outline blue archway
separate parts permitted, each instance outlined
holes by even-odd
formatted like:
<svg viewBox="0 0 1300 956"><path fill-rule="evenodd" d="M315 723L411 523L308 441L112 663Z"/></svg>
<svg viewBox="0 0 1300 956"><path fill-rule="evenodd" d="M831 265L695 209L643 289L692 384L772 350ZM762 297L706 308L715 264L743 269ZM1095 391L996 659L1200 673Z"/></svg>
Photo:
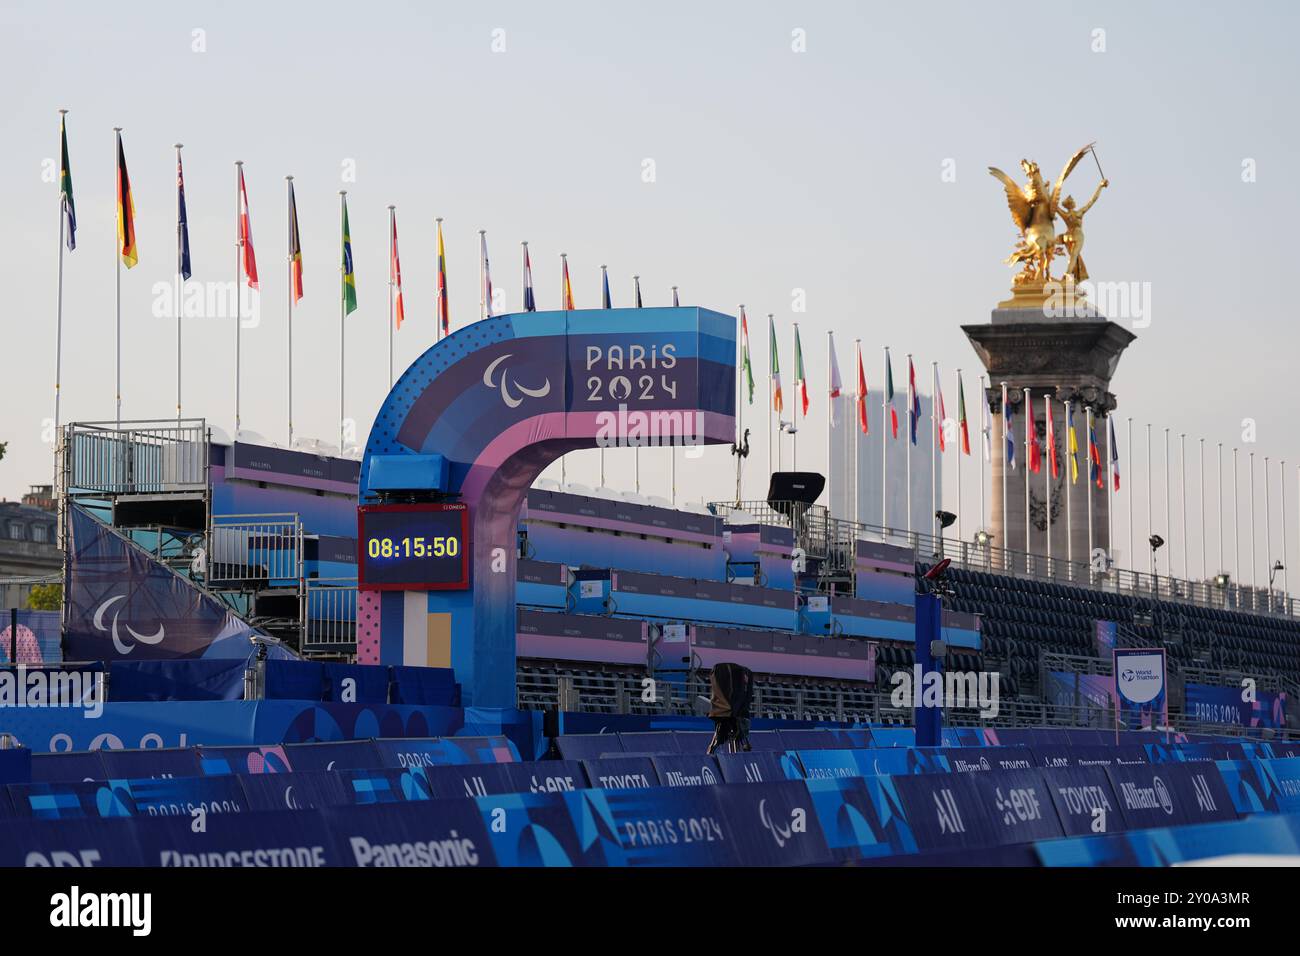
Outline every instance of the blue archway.
<svg viewBox="0 0 1300 956"><path fill-rule="evenodd" d="M434 344L401 376L384 402L369 435L361 471L360 506L372 505L395 487L435 489L469 507L470 588L463 590L411 590L365 593L359 613L359 655L363 661L453 667L467 706L513 707L515 675L515 579L517 514L529 487L546 466L568 451L611 444L667 444L672 437L700 443L730 443L734 438L736 318L700 308L655 308L509 314L477 322ZM390 475L403 475L396 487Z"/></svg>

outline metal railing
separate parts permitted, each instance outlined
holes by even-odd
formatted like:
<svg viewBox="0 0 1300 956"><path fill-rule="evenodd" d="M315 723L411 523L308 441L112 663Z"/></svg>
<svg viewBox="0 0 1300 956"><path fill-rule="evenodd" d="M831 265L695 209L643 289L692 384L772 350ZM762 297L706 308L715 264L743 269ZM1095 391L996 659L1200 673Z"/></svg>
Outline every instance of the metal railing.
<svg viewBox="0 0 1300 956"><path fill-rule="evenodd" d="M67 495L92 494L158 494L206 490L208 482L209 436L204 418L157 421L95 422L70 423L64 427L60 452L60 493Z"/></svg>
<svg viewBox="0 0 1300 956"><path fill-rule="evenodd" d="M794 541L810 558L823 560L831 572L851 570L856 562L856 544L859 540L889 544L910 551L912 563L949 558L955 567L1060 584L1069 584L1138 597L1191 604L1203 607L1273 615L1300 616L1300 601L1274 588L1256 588L1235 582L1197 581L1109 566L1102 567L916 531L909 531L832 517L824 506L790 502L745 501L712 503L710 507L723 518L743 511L759 523L791 529Z"/></svg>
<svg viewBox="0 0 1300 956"><path fill-rule="evenodd" d="M297 513L255 515L222 515L213 517L207 554L207 581L215 587L230 586L291 587L300 586L303 579L303 531L300 517Z"/></svg>
<svg viewBox="0 0 1300 956"><path fill-rule="evenodd" d="M355 578L319 579L306 580L301 649L304 654L321 653L349 653L354 651L357 638L357 584Z"/></svg>

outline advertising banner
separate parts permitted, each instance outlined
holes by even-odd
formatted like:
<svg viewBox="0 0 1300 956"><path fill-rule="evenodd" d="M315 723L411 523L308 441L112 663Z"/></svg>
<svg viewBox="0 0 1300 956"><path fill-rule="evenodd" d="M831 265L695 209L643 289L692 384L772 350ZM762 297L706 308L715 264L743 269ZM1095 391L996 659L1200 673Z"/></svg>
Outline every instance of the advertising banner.
<svg viewBox="0 0 1300 956"><path fill-rule="evenodd" d="M657 774L650 757L628 756L582 761L590 787L598 789L643 789L660 786Z"/></svg>
<svg viewBox="0 0 1300 956"><path fill-rule="evenodd" d="M353 803L349 792L340 776L332 772L307 772L246 775L240 778L251 811L310 810L336 806L345 806Z"/></svg>
<svg viewBox="0 0 1300 956"><path fill-rule="evenodd" d="M824 837L836 861L847 861L917 852L918 845L892 777L852 777L810 780L805 782Z"/></svg>
<svg viewBox="0 0 1300 956"><path fill-rule="evenodd" d="M708 755L677 755L651 757L661 786L674 788L685 787L711 786L722 783L721 771L713 757Z"/></svg>
<svg viewBox="0 0 1300 956"><path fill-rule="evenodd" d="M807 787L796 781L780 781L772 783L746 783L722 786L715 790L740 866L792 866L827 865L832 862L832 856L824 838Z"/></svg>
<svg viewBox="0 0 1300 956"><path fill-rule="evenodd" d="M134 822L129 819L103 819L92 818L72 820L0 820L0 867L134 867L143 865Z"/></svg>
<svg viewBox="0 0 1300 956"><path fill-rule="evenodd" d="M1047 786L1065 835L1070 836L1119 832L1127 828L1111 783L1103 767L1067 767L1040 770L1042 777Z"/></svg>
<svg viewBox="0 0 1300 956"><path fill-rule="evenodd" d="M1164 649L1150 649L1116 648L1113 652L1115 698L1118 705L1116 709L1116 727L1129 729L1168 727L1166 662Z"/></svg>
<svg viewBox="0 0 1300 956"><path fill-rule="evenodd" d="M418 805L400 804L359 808L344 807L327 809L321 813L324 826L333 839L341 865L364 867L489 867L497 865L491 842L478 808L472 800L458 799Z"/></svg>
<svg viewBox="0 0 1300 956"><path fill-rule="evenodd" d="M775 754L764 752L732 753L726 752L715 753L725 783L759 783L785 780L785 775Z"/></svg>
<svg viewBox="0 0 1300 956"><path fill-rule="evenodd" d="M691 787L687 788L644 790L586 790L564 796L583 849L598 850L607 866L737 866L741 861L715 791L722 788Z"/></svg>
<svg viewBox="0 0 1300 956"><path fill-rule="evenodd" d="M1285 726L1287 697L1284 692L1254 690L1248 692L1244 687L1225 687L1189 682L1185 686L1185 700L1184 711L1189 719L1245 727L1279 728Z"/></svg>
<svg viewBox="0 0 1300 956"><path fill-rule="evenodd" d="M1046 839L1058 838L1064 835L1054 804L1050 789L1038 770L993 770L968 775L979 797L985 815L1002 845L1011 845Z"/></svg>
<svg viewBox="0 0 1300 956"><path fill-rule="evenodd" d="M973 774L929 774L890 778L900 797L917 844L921 850L936 850L992 846L999 842L1000 834L995 832L984 811L983 795L975 784Z"/></svg>
<svg viewBox="0 0 1300 956"><path fill-rule="evenodd" d="M135 831L144 865L171 867L314 867L346 865L347 861L338 852L335 841L320 812L305 811L296 813L276 812L242 813L237 816L209 816L204 830L195 833L189 818L140 821Z"/></svg>

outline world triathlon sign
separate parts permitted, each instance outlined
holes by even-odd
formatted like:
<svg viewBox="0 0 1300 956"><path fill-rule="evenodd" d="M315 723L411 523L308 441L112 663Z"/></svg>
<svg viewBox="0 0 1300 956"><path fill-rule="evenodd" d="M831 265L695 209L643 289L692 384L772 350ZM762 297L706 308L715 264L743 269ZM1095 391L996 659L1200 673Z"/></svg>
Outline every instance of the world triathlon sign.
<svg viewBox="0 0 1300 956"><path fill-rule="evenodd" d="M729 443L734 439L736 319L698 307L525 313L494 317L473 324L436 343L406 370L383 403L368 438L360 479L359 530L374 577L362 583L357 615L360 662L453 667L466 706L513 707L516 633L515 588L518 515L528 489L544 468L565 453L580 449ZM465 508L468 534L455 540L468 556L468 579L448 588L450 532L434 523L448 519L435 513L449 504ZM440 569L426 581L419 577L421 567Z"/></svg>
<svg viewBox="0 0 1300 956"><path fill-rule="evenodd" d="M1161 649L1117 649L1113 651L1117 727L1122 724L1126 729L1154 728L1167 726L1167 683L1165 650Z"/></svg>

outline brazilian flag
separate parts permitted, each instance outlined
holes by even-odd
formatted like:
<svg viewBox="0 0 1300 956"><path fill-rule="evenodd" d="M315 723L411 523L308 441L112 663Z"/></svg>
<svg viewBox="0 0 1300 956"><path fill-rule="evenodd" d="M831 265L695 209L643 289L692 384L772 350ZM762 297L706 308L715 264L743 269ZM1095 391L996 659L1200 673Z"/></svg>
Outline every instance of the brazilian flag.
<svg viewBox="0 0 1300 956"><path fill-rule="evenodd" d="M342 254L343 296L345 314L349 314L357 309L357 305L355 281L348 215L345 195L342 200Z"/></svg>

